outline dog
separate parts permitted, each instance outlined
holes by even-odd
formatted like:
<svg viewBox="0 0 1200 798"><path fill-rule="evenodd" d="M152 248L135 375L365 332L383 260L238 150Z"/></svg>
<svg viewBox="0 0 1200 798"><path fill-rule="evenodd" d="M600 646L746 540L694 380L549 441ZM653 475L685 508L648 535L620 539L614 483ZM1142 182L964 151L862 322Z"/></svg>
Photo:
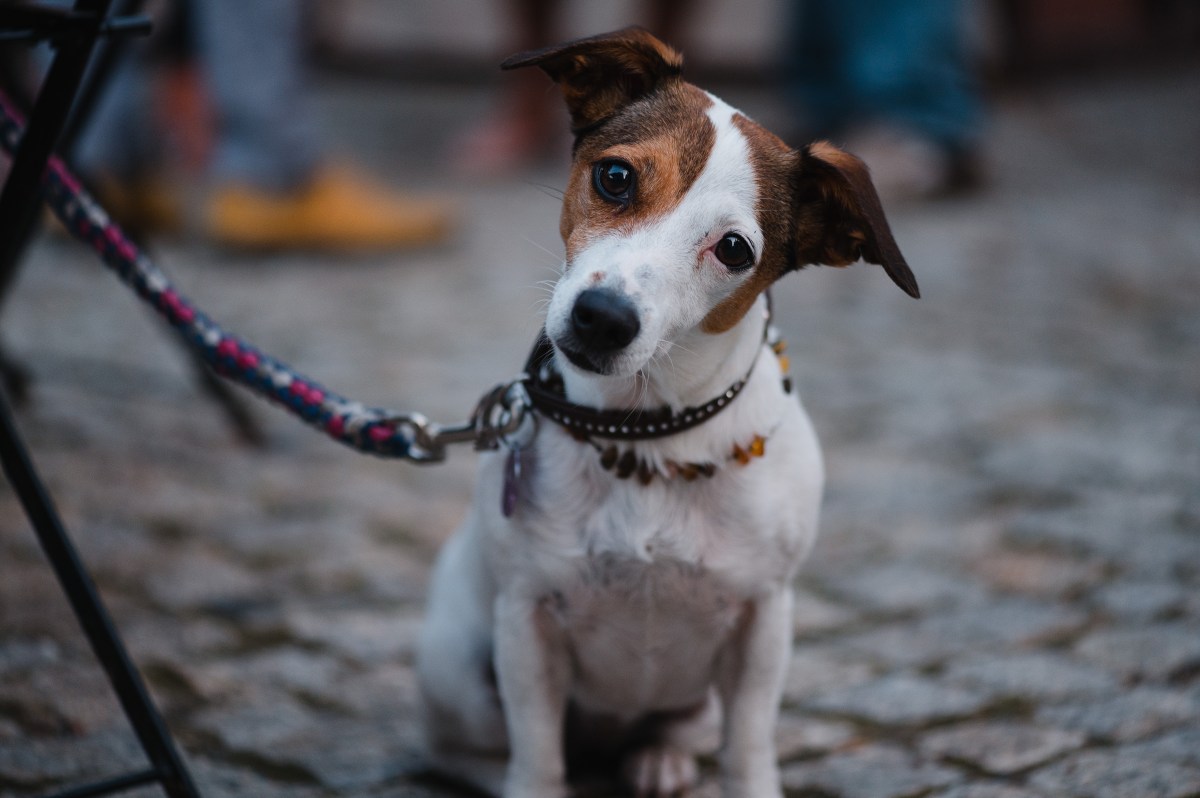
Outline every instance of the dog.
<svg viewBox="0 0 1200 798"><path fill-rule="evenodd" d="M482 455L472 509L436 560L416 662L430 763L442 772L508 798L565 796L569 752L621 756L623 773L639 795L669 795L685 791L697 781L696 756L717 743L722 795L757 798L782 795L773 737L791 645L793 577L815 539L824 478L819 443L766 335L769 286L781 276L809 264L844 266L860 260L882 265L897 285L916 298L918 286L894 241L865 165L824 141L796 150L719 99L681 79L681 55L642 29L632 28L512 56L503 68L538 66L562 89L576 140L559 223L567 258L547 309L542 346L528 364L537 427L501 451Z"/></svg>

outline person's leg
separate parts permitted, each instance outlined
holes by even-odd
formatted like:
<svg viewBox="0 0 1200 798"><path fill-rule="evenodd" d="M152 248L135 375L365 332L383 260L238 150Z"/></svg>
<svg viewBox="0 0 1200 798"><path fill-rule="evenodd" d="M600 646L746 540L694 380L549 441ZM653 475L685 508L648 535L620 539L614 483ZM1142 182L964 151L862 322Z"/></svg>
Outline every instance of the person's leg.
<svg viewBox="0 0 1200 798"><path fill-rule="evenodd" d="M107 45L115 48L115 61L104 75L93 63L87 80L102 80L92 105L75 109L86 116L79 134L67 154L112 218L136 235L180 229L183 219L182 202L170 178L177 130L160 105L166 80L166 55L174 44L169 35L174 25L170 14L157 15L155 35L152 39L115 40Z"/></svg>
<svg viewBox="0 0 1200 798"><path fill-rule="evenodd" d="M827 136L839 141L869 164L881 194L893 197L929 196L974 186L979 180L977 157L982 111L966 49L964 0L805 0L800 14L794 18L790 55L792 97L797 103L798 116L810 136Z"/></svg>
<svg viewBox="0 0 1200 798"><path fill-rule="evenodd" d="M854 103L851 86L846 82L844 62L850 42L847 33L853 23L853 1L844 5L838 0L799 0L787 5L785 25L788 36L783 48L783 75L786 94L796 109L799 141L793 143L800 146L812 139L838 136L850 122Z"/></svg>
<svg viewBox="0 0 1200 798"><path fill-rule="evenodd" d="M218 127L210 175L212 188L206 212L207 232L212 239L226 245L248 248L300 248L330 250L377 249L426 244L446 238L451 216L444 204L405 198L349 169L331 167L318 141L315 114L303 73L301 0L197 0L194 5L199 55L207 75Z"/></svg>
<svg viewBox="0 0 1200 798"><path fill-rule="evenodd" d="M448 155L456 171L473 176L497 176L532 165L549 153L563 149L561 131L566 127L550 83L537 70L522 70L504 75L496 108L455 138ZM508 54L536 49L553 44L559 39L557 34L560 0L505 0L503 7L512 27L512 41L507 46Z"/></svg>
<svg viewBox="0 0 1200 798"><path fill-rule="evenodd" d="M315 173L321 153L303 76L301 19L302 3L297 0L202 0L192 3L199 52L217 116L218 132L212 172L213 181L245 183L268 191L288 191L304 185Z"/></svg>
<svg viewBox="0 0 1200 798"><path fill-rule="evenodd" d="M948 151L966 151L976 147L982 115L982 106L966 50L963 0L837 0L846 14L853 14L854 37L848 42L845 77L851 87L856 115L862 122L874 122L898 127L927 140Z"/></svg>
<svg viewBox="0 0 1200 798"><path fill-rule="evenodd" d="M119 180L133 180L142 176L148 163L156 157L156 136L152 130L153 115L146 112L150 105L150 80L139 52L128 52L114 69L107 85L99 94L88 121L75 146L72 159L88 175L104 174Z"/></svg>

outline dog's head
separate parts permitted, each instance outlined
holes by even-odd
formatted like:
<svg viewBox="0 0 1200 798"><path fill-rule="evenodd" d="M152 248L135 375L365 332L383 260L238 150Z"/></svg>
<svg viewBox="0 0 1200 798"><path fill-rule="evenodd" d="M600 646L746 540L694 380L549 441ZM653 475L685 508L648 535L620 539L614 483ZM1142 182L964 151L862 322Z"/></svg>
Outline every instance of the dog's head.
<svg viewBox="0 0 1200 798"><path fill-rule="evenodd" d="M681 78L682 56L644 30L631 28L511 57L502 67L540 66L562 88L575 136L573 167L564 198L560 227L566 247L566 268L549 306L546 330L556 347L578 368L599 374L627 377L644 368L662 345L693 329L716 335L735 327L762 292L783 274L810 264L845 266L860 259L882 265L894 282L913 298L919 296L916 282L895 243L864 163L822 141L796 151L733 108Z"/></svg>

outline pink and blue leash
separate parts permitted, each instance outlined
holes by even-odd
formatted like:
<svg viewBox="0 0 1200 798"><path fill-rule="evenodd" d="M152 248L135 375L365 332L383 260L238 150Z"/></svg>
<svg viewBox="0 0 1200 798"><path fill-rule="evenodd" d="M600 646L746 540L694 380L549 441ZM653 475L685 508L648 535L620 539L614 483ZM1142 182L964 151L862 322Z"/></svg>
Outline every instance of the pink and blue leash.
<svg viewBox="0 0 1200 798"><path fill-rule="evenodd" d="M110 218L58 157L52 157L42 178L43 197L67 231L99 253L105 264L161 315L210 366L220 374L249 388L255 394L282 406L303 421L351 448L383 457L428 461L414 441L414 429L402 414L384 409L368 407L332 392L235 335L224 330L173 287L168 279ZM0 147L12 156L23 134L23 117L0 91Z"/></svg>

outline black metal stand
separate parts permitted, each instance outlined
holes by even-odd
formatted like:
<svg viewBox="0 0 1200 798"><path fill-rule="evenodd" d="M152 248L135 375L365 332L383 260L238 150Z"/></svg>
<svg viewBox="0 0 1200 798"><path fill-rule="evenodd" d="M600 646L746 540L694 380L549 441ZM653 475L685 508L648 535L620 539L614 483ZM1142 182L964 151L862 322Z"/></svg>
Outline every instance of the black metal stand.
<svg viewBox="0 0 1200 798"><path fill-rule="evenodd" d="M170 735L100 597L93 581L70 539L15 427L6 398L0 392L0 456L5 474L16 492L46 555L98 660L103 667L129 721L151 764L151 769L123 775L98 783L58 793L55 798L76 798L108 794L155 782L159 782L170 798L198 798L199 794L194 786Z"/></svg>
<svg viewBox="0 0 1200 798"><path fill-rule="evenodd" d="M198 793L157 708L130 657L38 474L13 422L7 398L0 391L0 460L7 478L15 490L96 657L101 664L150 763L150 768L59 792L53 798L84 798L112 794L148 784L159 784L169 798L200 798ZM50 38L59 48L39 95L0 198L0 288L12 277L40 210L39 180L70 113L98 36L147 28L144 20L108 17L112 0L77 0L71 12L27 6L0 8L0 40Z"/></svg>

